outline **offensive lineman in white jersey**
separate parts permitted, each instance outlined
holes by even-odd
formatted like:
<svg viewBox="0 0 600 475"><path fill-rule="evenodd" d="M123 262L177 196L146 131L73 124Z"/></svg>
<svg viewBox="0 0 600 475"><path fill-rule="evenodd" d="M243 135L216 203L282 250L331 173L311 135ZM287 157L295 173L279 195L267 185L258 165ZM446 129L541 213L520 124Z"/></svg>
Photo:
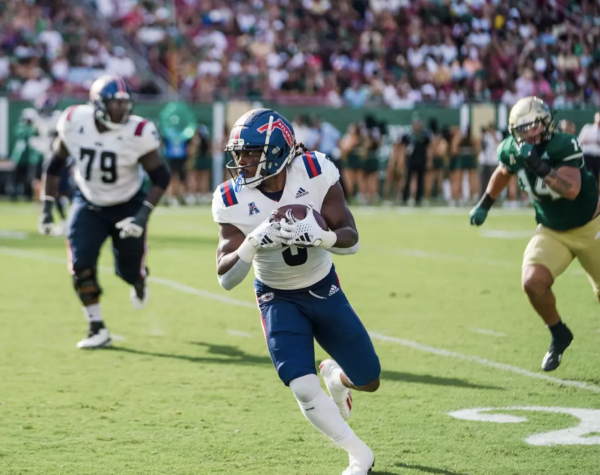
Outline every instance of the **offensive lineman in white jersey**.
<svg viewBox="0 0 600 475"><path fill-rule="evenodd" d="M68 241L70 264L74 287L83 305L89 324L88 336L77 344L78 348L93 349L111 345L111 338L101 316L99 298L102 291L98 282L96 265L101 246L108 237L112 238L116 274L131 286L130 296L135 308L142 308L148 301L146 256L146 226L150 214L169 184L170 173L157 152L161 142L153 122L131 114L133 106L130 91L122 78L115 76L103 76L95 81L90 90L90 104L69 107L62 115L57 125L58 139L55 143L55 152L46 170L44 182L44 205L40 223L40 233L51 234L53 226L52 209L57 191L60 174L69 156L74 158L74 179L78 188L75 194L69 216ZM144 169L148 174L153 185L147 195L142 190Z"/></svg>
<svg viewBox="0 0 600 475"><path fill-rule="evenodd" d="M308 151L296 143L292 126L283 116L269 109L254 109L243 115L234 125L226 149L233 159L226 165L236 178L218 186L213 198L213 217L219 225L220 238L217 254L217 275L222 287L229 290L241 283L254 263L256 296L260 308L263 328L272 359L281 380L290 387L306 418L318 429L349 453L350 464L342 475L367 475L374 463L374 455L370 448L358 438L344 420L350 417L352 409L351 389L372 392L379 388L380 364L367 331L340 288L330 254L354 254L358 249L358 234L353 216L346 205L337 168L321 153ZM307 218L293 223L284 221L277 223L268 218L280 206L304 203L308 208ZM321 362L320 369L331 398L322 389L314 364L314 338L332 358ZM312 207L322 215L331 230L323 231L316 222Z"/></svg>

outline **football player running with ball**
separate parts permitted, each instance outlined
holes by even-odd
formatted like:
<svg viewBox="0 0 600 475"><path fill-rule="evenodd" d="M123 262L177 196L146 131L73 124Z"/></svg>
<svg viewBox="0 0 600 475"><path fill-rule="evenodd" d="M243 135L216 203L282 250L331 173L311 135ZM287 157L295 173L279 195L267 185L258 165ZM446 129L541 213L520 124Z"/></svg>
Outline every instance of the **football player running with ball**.
<svg viewBox="0 0 600 475"><path fill-rule="evenodd" d="M563 354L573 340L573 335L558 313L552 287L556 278L564 272L574 258L578 259L587 274L596 295L600 299L600 214L598 186L595 179L585 166L581 149L576 136L558 132L550 108L540 98L527 97L518 101L512 109L509 118L509 131L511 135L502 142L498 148L499 165L491 179L485 194L479 203L470 213L470 224L480 226L485 220L489 210L500 193L508 184L514 174L518 175L520 185L534 201L538 229L525 250L522 271L522 286L536 312L540 315L550 330L552 338L550 347L543 360L541 368L545 371L553 371L560 365Z"/></svg>
<svg viewBox="0 0 600 475"><path fill-rule="evenodd" d="M369 335L341 289L331 258L331 253L344 255L357 253L359 240L354 219L345 202L337 168L322 153L309 151L295 141L294 131L288 120L273 110L255 108L239 118L232 129L226 151L232 159L227 166L235 178L220 185L215 192L212 206L214 219L220 225L217 255L217 275L222 287L229 290L241 283L254 265L256 296L261 314L263 329L272 360L282 382L289 386L306 418L318 429L349 453L350 464L342 475L366 475L374 464L374 455L370 448L358 438L346 423L352 412L351 389L372 392L379 388L380 364ZM279 222L271 218L271 213L286 205L306 205L306 218L296 219L290 214ZM320 371L331 398L322 389L314 364L314 338L332 358L321 362ZM330 230L324 230L317 222L315 211L320 213Z"/></svg>
<svg viewBox="0 0 600 475"><path fill-rule="evenodd" d="M52 209L55 201L61 174L70 155L73 159L74 177L77 187L69 215L67 236L70 264L74 287L82 304L89 323L89 335L78 343L77 347L83 349L100 348L111 344L111 338L102 318L99 300L102 291L97 276L97 260L104 241L111 236L116 274L131 286L130 298L135 307L142 308L148 301L146 257L146 227L150 214L169 184L170 173L157 152L161 142L153 122L131 114L133 106L130 90L121 77L103 76L94 82L90 90L90 104L73 106L64 111L57 125L58 139L44 178L43 210L39 225L41 234L51 234L53 227ZM153 185L146 196L142 190L145 169Z"/></svg>

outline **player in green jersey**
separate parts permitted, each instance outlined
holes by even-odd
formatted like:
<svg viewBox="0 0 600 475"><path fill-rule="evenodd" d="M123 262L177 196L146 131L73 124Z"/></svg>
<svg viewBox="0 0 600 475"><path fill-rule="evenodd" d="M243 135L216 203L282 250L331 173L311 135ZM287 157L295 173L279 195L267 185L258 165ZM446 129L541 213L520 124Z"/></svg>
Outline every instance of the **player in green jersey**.
<svg viewBox="0 0 600 475"><path fill-rule="evenodd" d="M518 101L512 109L509 118L509 131L511 135L502 142L498 148L499 165L492 177L483 198L470 213L470 224L479 226L484 222L493 203L515 174L519 177L520 186L533 199L538 227L524 254L522 273L522 286L531 304L547 325L552 335L550 347L542 362L542 370L553 371L560 365L562 356L573 340L573 334L562 321L556 307L556 300L551 288L556 278L565 271L575 257L579 260L593 286L596 296L600 300L600 214L598 186L594 177L584 166L582 151L576 137L570 134L558 132L551 111L541 99L534 97L527 97Z"/></svg>

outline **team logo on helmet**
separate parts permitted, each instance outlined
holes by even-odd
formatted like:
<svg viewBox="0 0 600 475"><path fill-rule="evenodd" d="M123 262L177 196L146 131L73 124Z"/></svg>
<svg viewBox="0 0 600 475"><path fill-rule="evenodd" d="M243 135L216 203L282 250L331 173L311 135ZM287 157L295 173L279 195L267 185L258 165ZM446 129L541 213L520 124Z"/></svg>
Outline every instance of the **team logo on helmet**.
<svg viewBox="0 0 600 475"><path fill-rule="evenodd" d="M294 147L294 136L292 132L288 126L280 119L277 120L272 123L272 128L281 130L283 134L286 141L290 147ZM269 127L268 123L256 129L259 133L263 133L267 131Z"/></svg>

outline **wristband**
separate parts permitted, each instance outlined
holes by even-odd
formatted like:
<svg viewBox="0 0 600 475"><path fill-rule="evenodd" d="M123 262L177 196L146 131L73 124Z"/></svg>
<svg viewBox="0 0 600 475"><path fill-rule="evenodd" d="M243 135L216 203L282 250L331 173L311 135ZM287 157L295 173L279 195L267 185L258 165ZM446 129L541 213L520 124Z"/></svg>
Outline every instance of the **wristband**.
<svg viewBox="0 0 600 475"><path fill-rule="evenodd" d="M332 248L336 243L338 239L337 235L335 232L331 231L324 231L322 235L322 243L321 241L320 247L327 249Z"/></svg>
<svg viewBox="0 0 600 475"><path fill-rule="evenodd" d="M252 244L247 237L240 246L237 251L238 257L243 261L251 263L253 260L257 252L257 248L252 245Z"/></svg>

